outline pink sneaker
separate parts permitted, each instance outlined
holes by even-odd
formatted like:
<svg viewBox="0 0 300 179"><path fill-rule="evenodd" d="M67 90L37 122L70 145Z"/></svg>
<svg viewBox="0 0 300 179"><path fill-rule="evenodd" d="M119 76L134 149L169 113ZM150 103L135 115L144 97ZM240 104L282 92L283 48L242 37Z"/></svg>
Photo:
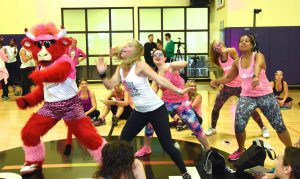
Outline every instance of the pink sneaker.
<svg viewBox="0 0 300 179"><path fill-rule="evenodd" d="M243 151L240 151L239 149L237 150L233 153L228 156L228 159L231 160L236 160L244 153L244 149Z"/></svg>
<svg viewBox="0 0 300 179"><path fill-rule="evenodd" d="M147 154L150 154L152 152L150 147L143 146L140 150L135 153L136 158L137 157L141 157Z"/></svg>

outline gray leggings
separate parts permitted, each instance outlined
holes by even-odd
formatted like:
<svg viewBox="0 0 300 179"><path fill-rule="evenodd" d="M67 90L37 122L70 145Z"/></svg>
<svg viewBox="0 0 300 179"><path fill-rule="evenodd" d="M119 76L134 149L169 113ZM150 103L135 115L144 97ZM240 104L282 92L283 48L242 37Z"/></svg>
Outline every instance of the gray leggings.
<svg viewBox="0 0 300 179"><path fill-rule="evenodd" d="M286 131L286 129L279 106L273 93L267 95L258 97L249 97L241 96L238 103L236 112L235 123L235 131L236 133L240 133L244 132L246 126L251 115L255 110L256 108L260 108L262 112L266 117L272 126L276 131L277 133L281 133L285 131Z"/></svg>

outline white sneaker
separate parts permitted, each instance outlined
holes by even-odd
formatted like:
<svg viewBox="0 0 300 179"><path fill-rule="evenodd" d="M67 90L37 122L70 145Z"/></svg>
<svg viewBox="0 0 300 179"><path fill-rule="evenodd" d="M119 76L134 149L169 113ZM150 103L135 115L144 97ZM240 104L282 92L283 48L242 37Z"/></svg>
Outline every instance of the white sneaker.
<svg viewBox="0 0 300 179"><path fill-rule="evenodd" d="M20 169L20 173L23 175L26 174L30 174L35 172L39 170L41 170L41 166L37 164L27 165L26 164Z"/></svg>
<svg viewBox="0 0 300 179"><path fill-rule="evenodd" d="M262 136L265 138L269 138L270 136L270 134L266 127L263 127L262 130Z"/></svg>
<svg viewBox="0 0 300 179"><path fill-rule="evenodd" d="M208 136L212 136L210 135L216 134L216 129L212 128L209 128L207 132L204 133Z"/></svg>

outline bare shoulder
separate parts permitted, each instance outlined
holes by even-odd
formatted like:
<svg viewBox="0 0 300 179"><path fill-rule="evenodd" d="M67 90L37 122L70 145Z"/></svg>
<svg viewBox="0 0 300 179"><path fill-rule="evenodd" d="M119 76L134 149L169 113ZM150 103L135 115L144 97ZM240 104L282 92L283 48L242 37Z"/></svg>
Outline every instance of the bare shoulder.
<svg viewBox="0 0 300 179"><path fill-rule="evenodd" d="M138 61L140 62L137 62L136 68L142 68L146 67L147 63L143 61Z"/></svg>
<svg viewBox="0 0 300 179"><path fill-rule="evenodd" d="M255 58L256 60L259 59L263 59L264 61L265 57L264 54L263 54L259 52L255 54Z"/></svg>

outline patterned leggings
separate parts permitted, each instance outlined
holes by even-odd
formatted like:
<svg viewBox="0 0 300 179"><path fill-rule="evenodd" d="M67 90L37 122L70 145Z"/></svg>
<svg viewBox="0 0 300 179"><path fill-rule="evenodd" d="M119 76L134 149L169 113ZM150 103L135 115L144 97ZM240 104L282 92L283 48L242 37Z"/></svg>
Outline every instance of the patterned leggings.
<svg viewBox="0 0 300 179"><path fill-rule="evenodd" d="M171 103L165 102L165 105L169 113L169 114L175 112L195 134L197 138L202 138L203 132L201 125L198 120L196 114L192 108L189 101L184 101L186 102L178 103ZM148 123L145 129L145 135L149 137L153 136L153 132L154 133L152 125L149 123Z"/></svg>
<svg viewBox="0 0 300 179"><path fill-rule="evenodd" d="M219 113L224 104L230 97L235 96L239 98L240 98L241 88L239 87L231 87L224 85L224 87L219 93L215 101L215 104L213 109L212 114L211 122L212 128L216 128L217 122L219 118ZM254 110L252 114L251 115L252 117L259 126L260 128L264 127L264 125L260 116L258 112Z"/></svg>
<svg viewBox="0 0 300 179"><path fill-rule="evenodd" d="M250 97L240 96L236 112L235 125L235 132L237 133L243 133L248 122L250 116L257 107L261 109L261 110L277 133L280 133L286 131L286 129L279 106L273 93L267 95L258 97Z"/></svg>

